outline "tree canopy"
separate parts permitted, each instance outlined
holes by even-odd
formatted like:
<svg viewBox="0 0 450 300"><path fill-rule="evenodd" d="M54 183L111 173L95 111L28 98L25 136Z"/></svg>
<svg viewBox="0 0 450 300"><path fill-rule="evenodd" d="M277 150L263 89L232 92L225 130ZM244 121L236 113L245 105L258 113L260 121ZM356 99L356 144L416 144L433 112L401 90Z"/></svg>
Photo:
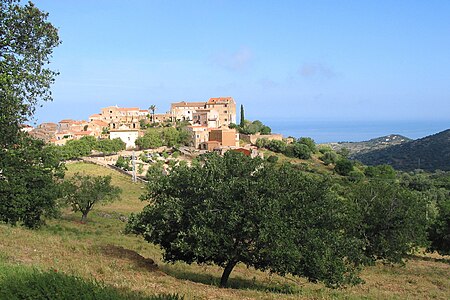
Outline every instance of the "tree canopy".
<svg viewBox="0 0 450 300"><path fill-rule="evenodd" d="M0 110L0 144L2 148L16 142L19 125L27 120L33 115L38 102L51 100L50 86L58 73L46 67L50 60L54 48L60 43L57 30L51 23L47 21L48 14L41 11L30 2L23 7L15 1L3 0L0 3Z"/></svg>
<svg viewBox="0 0 450 300"><path fill-rule="evenodd" d="M72 206L72 210L76 212L80 211L82 214L81 221L85 222L88 214L96 204L104 204L118 199L122 190L118 187L111 185L111 176L93 176L77 173L72 177L64 181L64 198L67 203Z"/></svg>
<svg viewBox="0 0 450 300"><path fill-rule="evenodd" d="M51 23L47 21L48 14L41 11L30 2L22 7L17 1L9 0L1 0L0 5L0 221L15 224L20 223L30 228L38 227L42 222L42 215L54 215L56 208L56 200L59 196L55 177L62 175L63 170L57 154L52 147L48 147L41 141L35 140L20 132L20 125L32 116L39 101L46 101L51 100L50 86L58 73L47 68L54 48L60 43L57 30Z"/></svg>
<svg viewBox="0 0 450 300"><path fill-rule="evenodd" d="M313 281L322 281L331 286L358 282L356 273L360 259L358 255L361 245L359 240L347 235L342 229L345 222L342 212L343 205L330 189L328 180L318 180L310 178L289 166L277 167L260 159L252 159L241 154L229 151L222 158L214 153L203 156L201 160L190 167L184 165L174 166L169 175L155 177L149 182L147 194L142 198L152 202L139 214L131 216L127 230L142 235L147 241L160 245L164 251L164 260L171 262L180 260L190 263L214 263L225 268L220 285L225 286L232 270L237 263L243 263L261 270L269 270L283 275L288 273L306 277Z"/></svg>

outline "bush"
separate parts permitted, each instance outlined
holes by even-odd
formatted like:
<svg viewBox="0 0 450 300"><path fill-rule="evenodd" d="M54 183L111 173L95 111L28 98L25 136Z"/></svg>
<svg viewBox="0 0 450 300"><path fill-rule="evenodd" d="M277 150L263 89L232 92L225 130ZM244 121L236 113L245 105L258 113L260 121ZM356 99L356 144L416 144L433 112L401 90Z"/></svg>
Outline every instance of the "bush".
<svg viewBox="0 0 450 300"><path fill-rule="evenodd" d="M270 150L274 152L281 153L285 152L286 148L286 143L282 141L276 140L270 140L266 147Z"/></svg>
<svg viewBox="0 0 450 300"><path fill-rule="evenodd" d="M337 162L338 157L336 153L332 151L328 151L330 152L325 152L321 158L325 165L333 164Z"/></svg>
<svg viewBox="0 0 450 300"><path fill-rule="evenodd" d="M351 161L347 159L342 159L338 161L337 161L336 165L334 169L336 172L337 173L343 176L348 176L349 174L353 169L353 165Z"/></svg>
<svg viewBox="0 0 450 300"><path fill-rule="evenodd" d="M278 156L272 155L268 157L267 160L268 162L272 163L276 163L278 160L279 159Z"/></svg>
<svg viewBox="0 0 450 300"><path fill-rule="evenodd" d="M299 144L303 144L307 146L310 150L313 153L317 152L317 148L315 143L313 139L308 137L302 137L297 141Z"/></svg>
<svg viewBox="0 0 450 300"><path fill-rule="evenodd" d="M294 143L293 145L292 143L293 148L294 156L301 159L307 159L311 158L311 150L307 145L298 143Z"/></svg>
<svg viewBox="0 0 450 300"><path fill-rule="evenodd" d="M23 299L34 299L38 300L51 299L73 299L122 300L175 300L184 298L177 295L166 294L151 296L146 296L140 293L120 291L114 288L97 281L86 280L80 277L57 272L57 270L51 270L44 272L36 270L29 270L22 267L0 266L0 299L16 300Z"/></svg>

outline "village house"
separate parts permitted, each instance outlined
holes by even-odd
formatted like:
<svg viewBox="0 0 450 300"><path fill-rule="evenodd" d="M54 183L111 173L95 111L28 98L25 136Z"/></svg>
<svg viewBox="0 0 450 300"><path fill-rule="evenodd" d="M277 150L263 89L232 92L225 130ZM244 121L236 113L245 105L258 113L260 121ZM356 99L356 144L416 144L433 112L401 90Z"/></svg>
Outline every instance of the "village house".
<svg viewBox="0 0 450 300"><path fill-rule="evenodd" d="M218 148L225 147L239 147L239 133L235 129L223 128L219 128L217 129L210 129L209 132L208 141L202 142L199 144L199 148L202 150L212 151Z"/></svg>
<svg viewBox="0 0 450 300"><path fill-rule="evenodd" d="M184 102L171 103L171 106L170 113L172 117L172 120L177 121L192 121L193 119L193 113L197 110L204 109L205 107L205 102L186 102L182 101Z"/></svg>
<svg viewBox="0 0 450 300"><path fill-rule="evenodd" d="M186 128L191 134L190 146L199 149L201 143L207 142L209 137L209 131L207 126L203 126L195 124L191 126L187 126Z"/></svg>
<svg viewBox="0 0 450 300"><path fill-rule="evenodd" d="M126 149L133 149L136 147L135 142L136 140L139 136L139 130L134 128L130 128L126 125L122 125L118 128L114 129L110 129L110 139L120 138L126 145Z"/></svg>
<svg viewBox="0 0 450 300"><path fill-rule="evenodd" d="M173 120L182 121L189 121L194 124L205 126L212 128L226 127L232 123L236 123L236 103L232 97L219 97L217 98L211 98L205 102L180 102L171 104L171 113Z"/></svg>

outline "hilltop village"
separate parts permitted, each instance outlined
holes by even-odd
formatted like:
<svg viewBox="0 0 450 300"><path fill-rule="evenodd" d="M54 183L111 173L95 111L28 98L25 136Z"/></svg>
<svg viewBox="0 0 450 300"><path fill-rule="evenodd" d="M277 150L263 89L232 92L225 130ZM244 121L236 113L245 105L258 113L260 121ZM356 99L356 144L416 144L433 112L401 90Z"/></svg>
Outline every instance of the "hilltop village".
<svg viewBox="0 0 450 300"><path fill-rule="evenodd" d="M241 134L234 128L230 128L231 124L236 124L236 101L231 97L211 98L204 102L181 102L171 103L170 111L165 113L155 113L156 108L153 104L147 109L141 109L137 107L125 108L115 106L103 107L99 113L91 114L87 120L80 120L64 119L56 123L42 123L35 128L25 125L22 129L35 137L61 147L71 140L78 140L85 136L90 136L100 139L120 139L125 143L127 150L137 149L136 140L144 135L148 128L157 126L168 127L183 123L190 135L189 146L197 150L224 152L230 149L235 149L252 156L257 155L255 147L250 146L260 135L254 136ZM282 140L282 135L277 134L263 135L268 139ZM240 139L244 140L249 143L244 147L240 147Z"/></svg>

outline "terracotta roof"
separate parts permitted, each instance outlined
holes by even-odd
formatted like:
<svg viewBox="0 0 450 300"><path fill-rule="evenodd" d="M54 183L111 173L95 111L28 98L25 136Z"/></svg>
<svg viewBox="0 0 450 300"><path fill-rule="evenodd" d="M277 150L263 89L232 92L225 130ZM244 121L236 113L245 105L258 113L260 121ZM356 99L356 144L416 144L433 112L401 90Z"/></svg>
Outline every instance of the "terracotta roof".
<svg viewBox="0 0 450 300"><path fill-rule="evenodd" d="M94 120L88 123L93 124L104 127L107 127L109 124L103 121L99 120Z"/></svg>
<svg viewBox="0 0 450 300"><path fill-rule="evenodd" d="M94 117L100 117L103 115L101 114L93 114L89 116L91 117L89 118Z"/></svg>
<svg viewBox="0 0 450 300"><path fill-rule="evenodd" d="M64 119L58 122L61 123L72 123L76 121L72 119Z"/></svg>
<svg viewBox="0 0 450 300"><path fill-rule="evenodd" d="M234 99L231 97L219 97L215 98L210 98L208 101L208 103L213 103L211 104L218 103L229 103L233 101L234 103Z"/></svg>
<svg viewBox="0 0 450 300"><path fill-rule="evenodd" d="M171 106L174 107L196 107L203 106L207 103L203 102L186 102L185 101L181 102L171 103Z"/></svg>
<svg viewBox="0 0 450 300"><path fill-rule="evenodd" d="M90 135L91 133L91 131L83 131L79 132L75 132L74 135Z"/></svg>
<svg viewBox="0 0 450 300"><path fill-rule="evenodd" d="M118 108L119 111L137 111L141 110L137 107L134 107L130 108Z"/></svg>

